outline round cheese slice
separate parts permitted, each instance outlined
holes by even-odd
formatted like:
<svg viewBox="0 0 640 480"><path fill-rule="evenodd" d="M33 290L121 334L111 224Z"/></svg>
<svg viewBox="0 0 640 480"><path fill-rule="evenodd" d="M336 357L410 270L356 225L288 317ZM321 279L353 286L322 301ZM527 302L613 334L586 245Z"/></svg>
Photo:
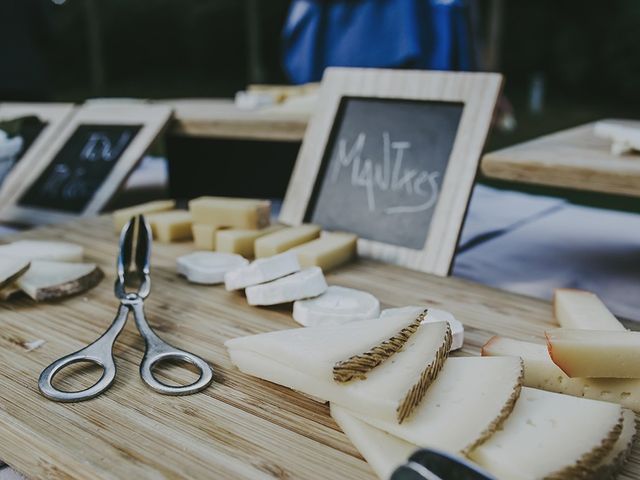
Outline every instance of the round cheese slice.
<svg viewBox="0 0 640 480"><path fill-rule="evenodd" d="M249 287L245 291L249 305L272 305L296 301L302 299L315 297L325 292L328 288L321 268L317 267L310 267L294 274L266 283Z"/></svg>
<svg viewBox="0 0 640 480"><path fill-rule="evenodd" d="M448 311L418 306L405 306L407 307L391 308L383 310L380 315L381 319L393 317L393 316L411 314L416 316L428 308L428 313L422 323L433 322L438 322L445 321L449 323L453 338L451 349L452 351L462 348L464 341L464 325L459 321Z"/></svg>
<svg viewBox="0 0 640 480"><path fill-rule="evenodd" d="M199 251L182 256L177 258L177 269L178 273L186 277L189 282L201 284L217 284L223 282L225 274L229 271L248 264L248 261L240 255L216 252L204 251Z"/></svg>
<svg viewBox="0 0 640 480"><path fill-rule="evenodd" d="M325 292L316 298L296 301L293 307L293 316L294 320L304 326L334 326L354 321L377 318L380 310L380 305L377 298L366 292L354 289L337 286L329 286Z"/></svg>
<svg viewBox="0 0 640 480"><path fill-rule="evenodd" d="M294 252L288 251L274 256L255 260L250 264L227 272L225 276L225 288L230 291L241 289L271 281L299 271L301 267Z"/></svg>

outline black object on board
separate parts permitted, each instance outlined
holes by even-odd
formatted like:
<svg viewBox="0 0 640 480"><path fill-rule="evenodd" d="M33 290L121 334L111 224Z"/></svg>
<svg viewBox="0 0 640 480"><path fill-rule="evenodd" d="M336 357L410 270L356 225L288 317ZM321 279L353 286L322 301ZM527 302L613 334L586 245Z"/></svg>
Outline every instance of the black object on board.
<svg viewBox="0 0 640 480"><path fill-rule="evenodd" d="M464 104L455 102L343 97L337 112L305 219L331 230L349 231L369 240L416 249L423 249L457 132Z"/></svg>
<svg viewBox="0 0 640 480"><path fill-rule="evenodd" d="M141 125L95 125L85 124L79 126L55 156L53 160L19 200L18 205L25 207L35 207L72 213L82 213L115 166L122 155L142 127Z"/></svg>

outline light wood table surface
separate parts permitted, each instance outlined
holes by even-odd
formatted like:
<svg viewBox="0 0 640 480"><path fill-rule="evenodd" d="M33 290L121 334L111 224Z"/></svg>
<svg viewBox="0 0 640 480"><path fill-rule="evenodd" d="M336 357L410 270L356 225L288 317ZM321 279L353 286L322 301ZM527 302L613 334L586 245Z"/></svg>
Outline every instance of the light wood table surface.
<svg viewBox="0 0 640 480"><path fill-rule="evenodd" d="M272 141L301 141L305 132L310 113L288 111L277 106L263 109L251 110L243 110L236 107L233 100L223 99L181 99L160 102L174 107L175 120L172 132L179 134L198 137Z"/></svg>
<svg viewBox="0 0 640 480"><path fill-rule="evenodd" d="M111 322L118 305L112 293L117 240L108 216L23 233L16 238L61 239L85 245L87 260L99 263L107 276L97 288L83 295L55 303L37 304L25 298L0 305L0 458L30 478L131 479L171 478L296 479L374 479L372 471L329 416L327 407L290 390L240 373L229 361L223 342L232 337L294 327L290 307L250 308L241 294L226 292L222 286L193 286L175 274L175 256L194 250L193 244L154 244L152 259L152 293L146 303L147 318L158 333L170 342L205 358L215 368L215 383L203 393L184 397L166 397L150 391L137 375L144 346L131 318L114 348L119 373L113 387L99 398L80 403L64 404L48 401L36 390L39 373L50 362L95 340ZM384 307L422 303L451 311L466 327L464 354L478 354L480 346L494 333L521 339L542 339L543 330L553 324L549 303L496 290L454 278L437 277L363 259L328 274L328 283L368 290L379 298ZM640 478L640 455L635 451L623 478ZM186 380L183 370L169 370L164 377L175 381ZM40 339L47 342L36 350L27 351L27 342ZM78 387L78 380L64 379L63 384Z"/></svg>
<svg viewBox="0 0 640 480"><path fill-rule="evenodd" d="M640 153L617 156L610 153L611 140L596 137L593 132L594 123L584 125L558 132L484 155L481 164L481 172L489 178L553 187L627 196L640 197ZM630 125L640 127L640 121L625 121Z"/></svg>

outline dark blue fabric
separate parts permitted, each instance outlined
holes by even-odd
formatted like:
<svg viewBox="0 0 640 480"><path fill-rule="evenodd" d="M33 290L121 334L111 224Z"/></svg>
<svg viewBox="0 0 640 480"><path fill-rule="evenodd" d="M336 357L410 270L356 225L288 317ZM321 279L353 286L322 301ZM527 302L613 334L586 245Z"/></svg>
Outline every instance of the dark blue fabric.
<svg viewBox="0 0 640 480"><path fill-rule="evenodd" d="M293 83L319 81L325 68L329 66L435 69L440 70L473 70L475 66L475 55L469 19L469 6L466 0L293 0L283 32L285 70Z"/></svg>

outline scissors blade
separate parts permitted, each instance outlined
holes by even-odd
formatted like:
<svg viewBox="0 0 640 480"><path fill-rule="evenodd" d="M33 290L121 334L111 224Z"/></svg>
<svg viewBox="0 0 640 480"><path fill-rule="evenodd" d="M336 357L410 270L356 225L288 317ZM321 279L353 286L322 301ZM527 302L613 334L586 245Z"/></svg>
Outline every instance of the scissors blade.
<svg viewBox="0 0 640 480"><path fill-rule="evenodd" d="M496 480L491 475L475 465L463 459L449 454L432 449L420 449L412 454L407 463L395 470L390 479L393 480Z"/></svg>
<svg viewBox="0 0 640 480"><path fill-rule="evenodd" d="M138 226L136 252L136 264L138 272L144 275L149 275L150 271L150 261L152 237L151 230L143 215L138 216Z"/></svg>
<svg viewBox="0 0 640 480"><path fill-rule="evenodd" d="M122 229L119 241L119 253L117 259L117 272L119 280L125 285L125 276L131 264L133 244L133 237L135 226L135 217L132 217Z"/></svg>

